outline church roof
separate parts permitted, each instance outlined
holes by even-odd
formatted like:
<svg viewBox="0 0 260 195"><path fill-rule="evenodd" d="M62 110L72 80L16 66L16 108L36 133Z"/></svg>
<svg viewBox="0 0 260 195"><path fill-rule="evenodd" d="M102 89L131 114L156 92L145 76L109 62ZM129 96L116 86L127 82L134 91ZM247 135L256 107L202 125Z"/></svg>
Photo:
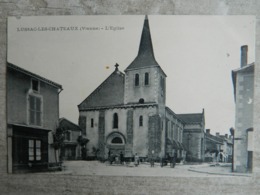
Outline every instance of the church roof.
<svg viewBox="0 0 260 195"><path fill-rule="evenodd" d="M114 72L98 87L81 103L78 106L79 110L83 110L98 107L102 107L118 105L122 105L124 102L124 81L125 75L121 72L118 69L118 65L116 65L116 68Z"/></svg>
<svg viewBox="0 0 260 195"><path fill-rule="evenodd" d="M139 47L139 51L137 56L134 60L126 69L126 71L130 69L137 69L142 68L155 66L159 66L160 67L156 60L155 59L153 49L152 41L150 32L149 23L147 17L146 17L144 21L144 23L141 38Z"/></svg>
<svg viewBox="0 0 260 195"><path fill-rule="evenodd" d="M199 124L203 122L204 120L204 112L200 113L196 113L186 114L177 114L178 118L179 118L187 124Z"/></svg>

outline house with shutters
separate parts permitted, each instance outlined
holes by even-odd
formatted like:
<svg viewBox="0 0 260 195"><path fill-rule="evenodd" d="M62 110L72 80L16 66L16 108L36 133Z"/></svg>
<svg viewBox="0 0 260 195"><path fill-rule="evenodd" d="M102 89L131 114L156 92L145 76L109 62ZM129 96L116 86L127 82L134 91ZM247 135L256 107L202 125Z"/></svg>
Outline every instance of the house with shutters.
<svg viewBox="0 0 260 195"><path fill-rule="evenodd" d="M8 136L7 140L8 146L8 172L11 173L47 170L50 165L56 163L54 147L52 147L53 139L53 133L58 126L59 114L59 94L62 90L62 86L50 80L21 68L13 64L9 63L7 65L7 123L8 127L7 132Z"/></svg>
<svg viewBox="0 0 260 195"><path fill-rule="evenodd" d="M186 149L183 143L183 132L186 123L166 105L166 74L156 60L154 54L148 18L145 18L140 41L139 50L137 56L123 72L119 70L119 65L115 64L115 70L84 100L78 105L79 115L79 125L82 129L82 133L90 140L87 146L87 156L91 155L93 149L99 149L97 154L99 158L107 158L109 154L119 155L122 152L125 157L131 158L136 153L142 159L154 157L165 157L174 155L178 158L184 158Z"/></svg>

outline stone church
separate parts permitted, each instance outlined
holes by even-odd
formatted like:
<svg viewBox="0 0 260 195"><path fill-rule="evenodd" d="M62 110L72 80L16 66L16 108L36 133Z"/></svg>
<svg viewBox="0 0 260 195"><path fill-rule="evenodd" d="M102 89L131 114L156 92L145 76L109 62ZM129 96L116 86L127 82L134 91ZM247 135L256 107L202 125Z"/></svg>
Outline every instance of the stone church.
<svg viewBox="0 0 260 195"><path fill-rule="evenodd" d="M171 156L175 155L179 158L185 157L186 149L182 143L183 137L183 133L186 123L182 120L169 108L165 105L166 95L166 74L155 59L150 31L149 22L147 17L144 22L140 43L138 54L131 64L124 70L124 73L120 71L117 63L113 73L99 86L82 102L78 105L79 113L79 125L83 130L83 134L85 134L90 141L87 145L87 156L92 156L96 154L98 158L107 158L108 153L118 155L121 151L127 157L131 157L136 153L142 158ZM203 147L199 144L200 149Z"/></svg>

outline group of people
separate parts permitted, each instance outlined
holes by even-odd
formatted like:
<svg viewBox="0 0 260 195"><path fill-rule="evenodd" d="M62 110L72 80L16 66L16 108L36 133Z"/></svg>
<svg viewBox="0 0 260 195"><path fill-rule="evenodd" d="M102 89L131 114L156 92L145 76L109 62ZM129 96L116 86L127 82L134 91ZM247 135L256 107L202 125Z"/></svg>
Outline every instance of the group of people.
<svg viewBox="0 0 260 195"><path fill-rule="evenodd" d="M121 151L119 155L120 156L111 154L111 152L109 149L108 155L108 159L111 165L113 162L117 162L119 164L124 164L125 162L125 158L123 153ZM171 167L174 168L175 164L176 164L176 160L174 156L172 157L171 158L168 154L167 158L162 158L160 159L160 163L161 167L165 166L169 161ZM134 158L133 157L135 167L137 167L140 163L140 159L137 153L135 153ZM151 167L154 167L155 161L154 157L150 158L150 163Z"/></svg>
<svg viewBox="0 0 260 195"><path fill-rule="evenodd" d="M119 160L117 155L115 155L111 154L111 152L109 149L108 154L108 159L110 163L111 164L116 161L120 163L121 164L123 164L125 161L124 156L122 152L120 152L119 158Z"/></svg>
<svg viewBox="0 0 260 195"><path fill-rule="evenodd" d="M113 162L121 163L119 164L124 164L125 162L125 158L123 153L121 151L119 155L120 156L112 154L110 150L108 152L108 159L111 165ZM137 167L139 165L140 161L139 156L138 157L137 152L134 156L134 165Z"/></svg>

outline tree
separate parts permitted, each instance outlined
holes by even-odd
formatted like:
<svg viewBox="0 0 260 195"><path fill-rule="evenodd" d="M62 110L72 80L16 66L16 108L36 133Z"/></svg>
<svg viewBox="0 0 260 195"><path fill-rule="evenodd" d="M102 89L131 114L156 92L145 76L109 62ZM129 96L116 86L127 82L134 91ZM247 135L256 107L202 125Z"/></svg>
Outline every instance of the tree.
<svg viewBox="0 0 260 195"><path fill-rule="evenodd" d="M83 160L87 159L86 158L86 145L89 141L89 140L81 135L80 135L77 140L81 147L82 157Z"/></svg>
<svg viewBox="0 0 260 195"><path fill-rule="evenodd" d="M53 134L53 141L54 139L53 146L55 150L55 158L57 164L57 153L64 145L65 136L64 133L65 133L63 129L59 127L55 130L57 131Z"/></svg>

